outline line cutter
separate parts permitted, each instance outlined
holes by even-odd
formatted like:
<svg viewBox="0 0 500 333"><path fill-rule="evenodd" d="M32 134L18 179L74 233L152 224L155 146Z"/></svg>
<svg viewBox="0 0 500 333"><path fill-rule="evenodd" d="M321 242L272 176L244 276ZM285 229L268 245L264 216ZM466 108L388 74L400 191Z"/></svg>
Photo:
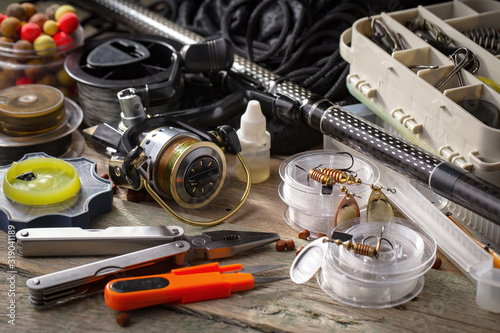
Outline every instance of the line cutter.
<svg viewBox="0 0 500 333"><path fill-rule="evenodd" d="M221 266L217 262L208 264L176 269L166 274L117 279L110 282L106 285L104 294L106 303L109 308L119 311L127 311L166 303L177 304L182 304L230 297L232 293L253 289L255 284L271 282L289 278L287 277L264 276L260 277L252 274L282 267L285 265L250 266L245 268L240 264Z"/></svg>
<svg viewBox="0 0 500 333"><path fill-rule="evenodd" d="M185 266L195 259L216 259L234 256L244 251L268 244L280 239L279 234L270 233L224 230L204 232L195 236L184 236L184 230L179 227L167 227L177 229L178 233L170 242L141 250L87 264L29 279L27 283L29 290L29 301L32 305L41 307L51 305L74 298L83 297L103 291L105 286L109 281L119 278L163 273L180 266ZM91 241L87 246L93 246Z"/></svg>

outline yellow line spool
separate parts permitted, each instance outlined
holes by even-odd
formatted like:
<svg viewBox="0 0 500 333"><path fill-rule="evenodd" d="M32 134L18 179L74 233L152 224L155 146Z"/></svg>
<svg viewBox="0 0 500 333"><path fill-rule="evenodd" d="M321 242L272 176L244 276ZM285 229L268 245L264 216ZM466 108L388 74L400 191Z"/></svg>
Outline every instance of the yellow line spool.
<svg viewBox="0 0 500 333"><path fill-rule="evenodd" d="M5 175L3 186L4 194L11 200L23 204L37 206L50 205L65 201L78 193L81 186L79 175L75 167L68 162L55 158L34 158L18 162L14 162Z"/></svg>

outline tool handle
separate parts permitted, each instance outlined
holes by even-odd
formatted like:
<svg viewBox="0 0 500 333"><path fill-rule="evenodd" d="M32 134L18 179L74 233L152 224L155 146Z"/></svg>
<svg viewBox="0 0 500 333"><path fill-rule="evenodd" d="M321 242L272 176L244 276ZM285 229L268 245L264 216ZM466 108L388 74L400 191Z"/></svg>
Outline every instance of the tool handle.
<svg viewBox="0 0 500 333"><path fill-rule="evenodd" d="M232 265L220 267L216 263L173 270L171 273L158 275L117 279L108 283L105 288L105 302L109 308L119 311L126 311L165 303L182 304L207 300L230 297L232 292L252 289L254 285L254 280L252 275L248 273L223 273L237 269L241 269L241 265Z"/></svg>

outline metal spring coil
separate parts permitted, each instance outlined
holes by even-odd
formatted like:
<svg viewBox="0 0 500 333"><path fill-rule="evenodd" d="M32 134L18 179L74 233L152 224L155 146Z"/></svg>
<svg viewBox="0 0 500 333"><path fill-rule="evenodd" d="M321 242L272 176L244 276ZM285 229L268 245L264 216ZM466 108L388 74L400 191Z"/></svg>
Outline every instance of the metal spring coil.
<svg viewBox="0 0 500 333"><path fill-rule="evenodd" d="M309 177L314 180L322 184L327 184L328 180L329 177L319 170L315 169L311 169L308 173Z"/></svg>
<svg viewBox="0 0 500 333"><path fill-rule="evenodd" d="M359 243L355 243L353 246L353 252L356 254L372 257L376 254L374 247L365 244Z"/></svg>
<svg viewBox="0 0 500 333"><path fill-rule="evenodd" d="M340 183L346 180L348 176L347 175L346 173L340 170L333 169L329 168L323 168L321 169L321 173L322 173L329 177L332 177L336 183Z"/></svg>
<svg viewBox="0 0 500 333"><path fill-rule="evenodd" d="M479 45L493 54L496 55L500 54L500 35L499 31L492 27L486 28L479 28L477 29L464 31L463 34L472 40Z"/></svg>

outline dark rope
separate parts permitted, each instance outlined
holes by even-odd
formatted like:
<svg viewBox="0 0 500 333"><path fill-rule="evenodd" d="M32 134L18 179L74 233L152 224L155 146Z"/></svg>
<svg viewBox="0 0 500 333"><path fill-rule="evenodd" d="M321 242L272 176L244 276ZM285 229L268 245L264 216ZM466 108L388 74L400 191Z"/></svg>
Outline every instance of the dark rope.
<svg viewBox="0 0 500 333"><path fill-rule="evenodd" d="M231 42L236 53L310 90L314 93L336 100L345 98L345 80L350 66L339 56L339 39L342 32L353 25L356 20L383 12L388 12L415 7L412 1L403 0L396 3L379 0L207 0L163 0L159 0L154 3L157 8L170 17L174 13L178 13L175 22L211 40L216 36L222 36Z"/></svg>

